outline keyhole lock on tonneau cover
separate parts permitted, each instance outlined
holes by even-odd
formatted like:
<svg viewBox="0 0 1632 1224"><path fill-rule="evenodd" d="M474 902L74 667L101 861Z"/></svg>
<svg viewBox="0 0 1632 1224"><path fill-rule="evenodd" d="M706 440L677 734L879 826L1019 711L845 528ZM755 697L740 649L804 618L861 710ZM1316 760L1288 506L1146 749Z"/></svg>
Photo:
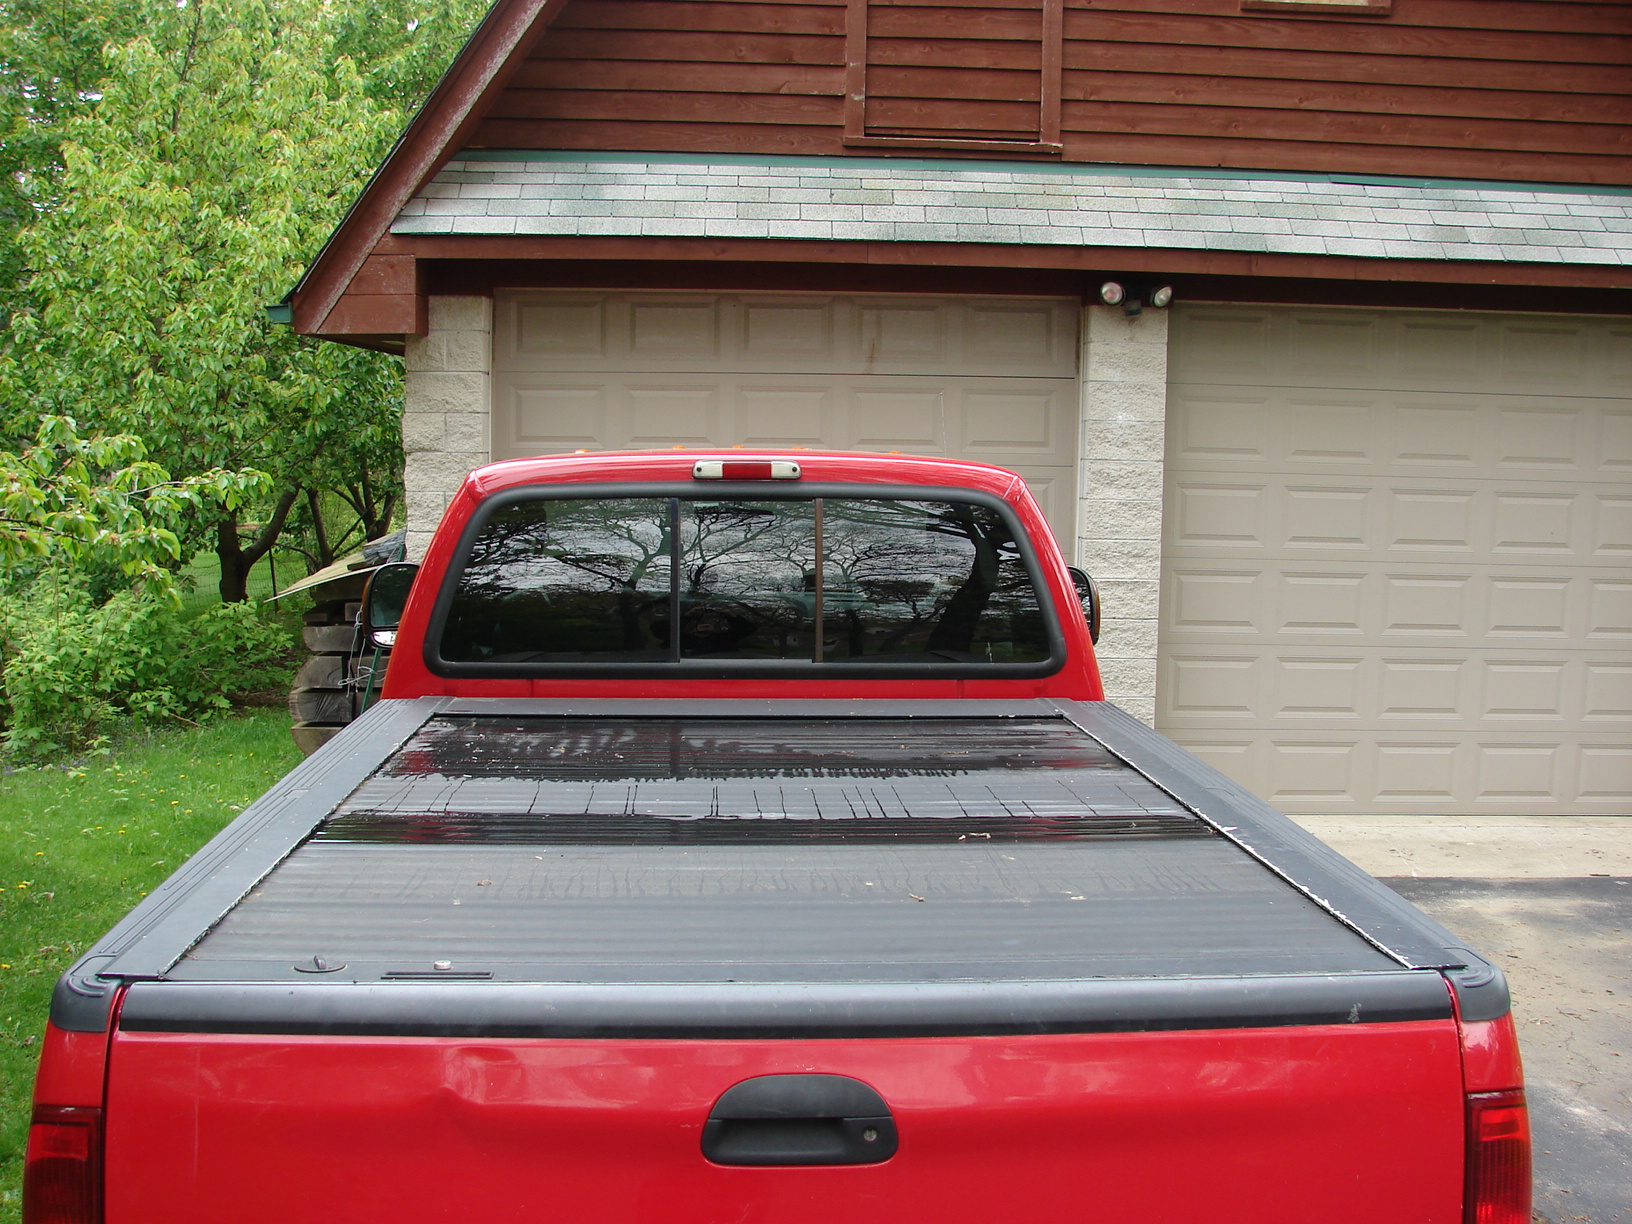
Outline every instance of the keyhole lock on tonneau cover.
<svg viewBox="0 0 1632 1224"><path fill-rule="evenodd" d="M719 1097L710 1113L702 1137L702 1152L707 1159L721 1165L761 1166L875 1164L889 1159L898 1149L896 1125L887 1104L874 1089L852 1078L829 1074L784 1074L755 1077L734 1085Z"/></svg>

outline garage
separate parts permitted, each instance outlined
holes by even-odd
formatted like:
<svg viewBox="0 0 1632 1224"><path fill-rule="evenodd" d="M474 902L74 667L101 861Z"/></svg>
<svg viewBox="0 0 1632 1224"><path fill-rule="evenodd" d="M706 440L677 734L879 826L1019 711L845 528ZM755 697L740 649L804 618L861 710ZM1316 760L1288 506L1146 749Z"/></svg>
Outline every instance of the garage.
<svg viewBox="0 0 1632 1224"><path fill-rule="evenodd" d="M950 456L1009 468L1024 476L1061 540L1071 539L1078 418L1077 381L1079 308L1074 300L1019 298L926 298L901 295L695 294L519 291L495 295L492 457L500 459L584 449L678 446L798 446Z"/></svg>
<svg viewBox="0 0 1632 1224"><path fill-rule="evenodd" d="M1170 354L1157 726L1256 792L1291 813L1632 813L1632 616L1632 327L1624 318L1198 305L1175 310Z"/></svg>

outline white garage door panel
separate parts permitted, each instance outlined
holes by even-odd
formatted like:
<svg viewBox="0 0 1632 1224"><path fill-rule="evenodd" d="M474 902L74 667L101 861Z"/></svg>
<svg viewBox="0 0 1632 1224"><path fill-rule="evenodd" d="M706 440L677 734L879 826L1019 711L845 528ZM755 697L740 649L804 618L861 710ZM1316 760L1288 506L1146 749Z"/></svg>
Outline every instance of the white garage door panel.
<svg viewBox="0 0 1632 1224"><path fill-rule="evenodd" d="M1282 309L1193 309L1174 318L1158 725L1248 786L1292 811L1632 812L1632 584L1632 410L1623 381L1632 370L1632 331L1624 322Z"/></svg>
<svg viewBox="0 0 1632 1224"><path fill-rule="evenodd" d="M1394 565L1385 570L1295 563L1281 558L1272 570L1256 570L1236 562L1223 566L1202 566L1176 559L1166 569L1163 620L1166 641L1175 643L1199 633L1212 645L1230 642L1258 645L1365 641L1377 647L1454 648L1460 651L1522 648L1567 650L1600 643L1609 648L1632 641L1632 589L1625 580L1580 574L1512 571L1494 573L1476 566Z"/></svg>
<svg viewBox="0 0 1632 1224"><path fill-rule="evenodd" d="M1282 648L1269 653L1173 652L1166 657L1164 681L1172 689L1167 707L1173 715L1197 722L1245 717L1287 725L1364 727L1372 729L1440 724L1455 728L1476 720L1488 731L1522 730L1556 734L1567 722L1573 695L1581 721L1623 734L1632 704L1632 672L1625 663L1539 657L1541 653L1481 651L1477 659L1457 651L1420 651L1392 656L1375 652Z"/></svg>
<svg viewBox="0 0 1632 1224"><path fill-rule="evenodd" d="M1530 735L1502 738L1493 735L1471 740L1460 735L1391 737L1369 732L1361 737L1323 735L1240 738L1188 734L1183 742L1193 752L1281 808L1294 812L1391 811L1450 814L1551 813L1578 809L1603 814L1623 813L1632 754L1622 737L1584 742L1578 737L1552 739Z"/></svg>
<svg viewBox="0 0 1632 1224"><path fill-rule="evenodd" d="M1532 392L1555 396L1564 385L1583 395L1618 396L1632 379L1632 354L1625 345L1632 332L1630 321L1417 312L1385 312L1194 306L1176 308L1174 317L1184 370L1204 371L1213 385L1314 388L1383 387L1421 392L1446 391L1468 396L1488 392Z"/></svg>
<svg viewBox="0 0 1632 1224"><path fill-rule="evenodd" d="M498 297L495 366L499 371L636 369L702 372L828 373L837 371L932 375L989 373L1075 378L1077 362L1077 308L1073 302L1048 299L963 299L757 294L689 295L638 293L515 293Z"/></svg>
<svg viewBox="0 0 1632 1224"><path fill-rule="evenodd" d="M1069 532L1075 483L1077 310L1073 303L1048 300L873 298L771 295L574 294L553 292L500 295L494 383L494 458L507 458L574 450L720 446L797 446L955 456L1015 469L1025 478L1057 532Z"/></svg>
<svg viewBox="0 0 1632 1224"><path fill-rule="evenodd" d="M1059 461L1075 440L1061 435L1074 416L1075 385L1057 380L1006 378L1001 391L932 379L859 375L816 376L694 376L609 374L603 378L509 379L508 449L523 449L572 437L599 437L606 444L654 446L707 442L722 435L747 445L842 437L852 446L874 450L934 449L939 454L950 450L986 461ZM584 409L593 408L597 415L586 419Z"/></svg>

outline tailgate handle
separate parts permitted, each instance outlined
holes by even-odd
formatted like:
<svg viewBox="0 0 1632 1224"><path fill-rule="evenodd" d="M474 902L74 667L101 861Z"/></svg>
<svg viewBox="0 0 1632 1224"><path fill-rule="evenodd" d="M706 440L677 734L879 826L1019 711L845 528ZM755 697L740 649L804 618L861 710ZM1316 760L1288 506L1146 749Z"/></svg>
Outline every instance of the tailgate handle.
<svg viewBox="0 0 1632 1224"><path fill-rule="evenodd" d="M716 1101L703 1130L702 1153L715 1164L747 1166L876 1164L889 1159L898 1149L896 1125L887 1104L875 1090L856 1079L832 1074L784 1074L754 1077L732 1086Z"/></svg>

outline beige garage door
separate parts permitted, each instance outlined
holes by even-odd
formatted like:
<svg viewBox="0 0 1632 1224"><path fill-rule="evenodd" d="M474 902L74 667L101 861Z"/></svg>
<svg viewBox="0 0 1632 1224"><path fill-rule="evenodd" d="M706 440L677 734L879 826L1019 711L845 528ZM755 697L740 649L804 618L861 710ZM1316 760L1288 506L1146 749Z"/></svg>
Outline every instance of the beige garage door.
<svg viewBox="0 0 1632 1224"><path fill-rule="evenodd" d="M1577 317L1194 307L1174 312L1157 724L1247 786L1290 812L1629 813L1632 800L1632 322Z"/></svg>
<svg viewBox="0 0 1632 1224"><path fill-rule="evenodd" d="M504 458L586 449L729 445L819 447L953 456L1008 467L1024 477L1062 538L1069 540L1073 516L1077 405L1078 308L1073 301L879 296L520 292L500 296L496 308L493 456Z"/></svg>

